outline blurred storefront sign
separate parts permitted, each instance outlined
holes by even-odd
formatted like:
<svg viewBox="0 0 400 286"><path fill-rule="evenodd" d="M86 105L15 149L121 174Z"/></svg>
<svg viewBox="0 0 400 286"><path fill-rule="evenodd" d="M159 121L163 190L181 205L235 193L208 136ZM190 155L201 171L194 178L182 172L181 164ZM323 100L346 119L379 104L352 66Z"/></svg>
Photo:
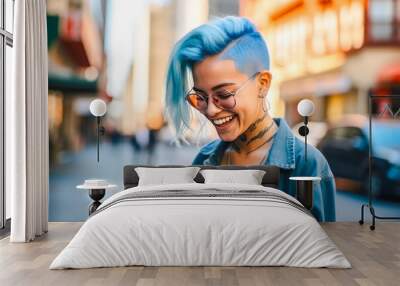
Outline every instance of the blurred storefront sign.
<svg viewBox="0 0 400 286"><path fill-rule="evenodd" d="M49 72L49 89L54 90L60 91L74 95L78 96L80 92L81 93L89 93L96 94L98 91L97 84L97 80L89 80L85 78L79 76L75 74L67 74L59 73L53 70Z"/></svg>
<svg viewBox="0 0 400 286"><path fill-rule="evenodd" d="M267 38L273 38L269 42L273 51L275 51L274 58L277 65L285 69L289 76L295 76L299 74L321 72L340 66L343 62L343 52L347 52L361 47L364 41L363 34L364 25L363 8L360 1L346 2L339 4L333 4L329 6L313 7L309 7L305 4L299 6L294 6L295 11L291 12L285 10L285 14L278 10L270 16L274 21L274 27L272 31L272 36L267 34Z"/></svg>
<svg viewBox="0 0 400 286"><path fill-rule="evenodd" d="M85 67L89 67L90 65L88 57L84 46L81 40L73 40L64 38L60 38L60 42L62 46L70 56L76 66Z"/></svg>
<svg viewBox="0 0 400 286"><path fill-rule="evenodd" d="M378 84L392 83L393 84L400 84L400 58L398 63L392 63L384 67L378 74L377 78Z"/></svg>
<svg viewBox="0 0 400 286"><path fill-rule="evenodd" d="M338 93L342 93L349 92L352 86L351 79L347 76L341 73L337 72L332 72L334 73L323 74L316 76L312 76L304 78L287 81L281 84L280 88L280 92L283 98L288 100L296 98L300 99L311 94L318 96L325 96L329 94Z"/></svg>
<svg viewBox="0 0 400 286"><path fill-rule="evenodd" d="M284 110L282 110L290 124L295 124L299 119L295 107L300 99L306 97L313 98L317 106L318 111L314 116L314 120L330 120L347 113L357 113L366 114L368 102L367 98L368 90L374 87L378 74L382 67L400 58L400 41L398 24L400 20L400 14L395 12L400 6L400 0L388 0L380 1L383 5L378 5L378 1L370 0L302 0L280 1L242 0L241 5L241 14L254 20L265 36L271 50L273 79L279 98L278 102L283 102Z"/></svg>
<svg viewBox="0 0 400 286"><path fill-rule="evenodd" d="M373 114L380 116L384 115L384 117L389 118L400 120L400 67L400 62L395 62L383 67L379 72L377 78L376 85L370 89L370 94L383 97L380 99L376 98L372 103L372 110ZM393 98L395 97L390 98L386 96L397 95L399 97Z"/></svg>

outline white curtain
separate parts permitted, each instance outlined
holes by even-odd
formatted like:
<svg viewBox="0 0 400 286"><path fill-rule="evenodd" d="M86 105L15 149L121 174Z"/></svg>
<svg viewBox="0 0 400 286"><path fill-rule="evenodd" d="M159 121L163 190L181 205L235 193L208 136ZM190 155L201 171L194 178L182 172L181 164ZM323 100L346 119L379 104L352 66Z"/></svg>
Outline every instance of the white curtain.
<svg viewBox="0 0 400 286"><path fill-rule="evenodd" d="M46 0L17 0L15 4L14 33L14 59L12 90L11 96L6 99L6 180L6 185L11 191L11 231L10 242L28 242L48 231L48 176L49 172L47 103L48 95L48 78L46 8Z"/></svg>

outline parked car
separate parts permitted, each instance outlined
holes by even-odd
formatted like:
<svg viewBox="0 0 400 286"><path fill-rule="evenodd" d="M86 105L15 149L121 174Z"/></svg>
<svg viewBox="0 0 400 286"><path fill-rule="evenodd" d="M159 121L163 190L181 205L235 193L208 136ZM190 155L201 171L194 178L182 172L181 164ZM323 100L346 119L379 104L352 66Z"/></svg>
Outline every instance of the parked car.
<svg viewBox="0 0 400 286"><path fill-rule="evenodd" d="M360 182L366 192L369 187L369 173L368 169L369 155L369 121L367 117L359 115L344 116L340 121L329 127L326 135L322 138L317 147L324 155L328 161L334 175L338 177L354 180ZM392 120L372 119L372 190L374 195L379 196L400 196L400 120Z"/></svg>

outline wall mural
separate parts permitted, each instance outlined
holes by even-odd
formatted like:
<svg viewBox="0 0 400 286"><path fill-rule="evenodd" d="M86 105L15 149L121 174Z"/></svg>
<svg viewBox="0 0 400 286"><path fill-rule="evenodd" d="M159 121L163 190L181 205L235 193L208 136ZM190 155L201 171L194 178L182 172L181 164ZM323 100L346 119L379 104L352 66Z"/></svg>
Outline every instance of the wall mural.
<svg viewBox="0 0 400 286"><path fill-rule="evenodd" d="M280 169L279 188L308 206L319 221L359 221L361 206L369 201L368 190L372 181L374 206L377 213L392 217L400 216L400 100L384 98L384 95L399 94L400 52L387 46L400 38L389 22L385 37L377 37L376 29L382 27L374 18L376 13L359 13L365 9L375 9L373 5L364 8L364 1L337 1L325 3L324 9L314 9L307 4L292 7L293 11L285 16L278 6L270 5L259 6L253 1L241 1L240 6L209 6L198 0L190 7L182 1L155 1L147 4L134 1L114 1L107 6L101 1L83 5L78 1L68 6L60 6L61 1L48 1L49 62L50 206L49 221L82 221L88 217L88 205L97 205L103 200L123 189L123 168L127 165L153 165L274 166ZM369 176L368 94L383 96L371 105L375 133L372 139L374 160L378 162ZM108 184L105 191L89 191L102 182ZM102 100L100 111L89 107L94 100ZM225 9L240 15L216 19L224 14ZM368 49L370 45L381 45L382 50ZM340 27L333 33L328 33L333 26ZM130 18L129 22L121 23L120 18ZM260 20L268 17L268 26Z"/></svg>

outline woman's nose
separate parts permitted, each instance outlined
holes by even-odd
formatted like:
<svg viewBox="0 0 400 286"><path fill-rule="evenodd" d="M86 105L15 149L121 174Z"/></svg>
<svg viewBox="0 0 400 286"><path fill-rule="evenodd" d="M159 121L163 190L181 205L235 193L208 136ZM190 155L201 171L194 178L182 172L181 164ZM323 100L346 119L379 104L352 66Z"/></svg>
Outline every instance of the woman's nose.
<svg viewBox="0 0 400 286"><path fill-rule="evenodd" d="M215 105L211 97L208 99L208 103L206 111L206 116L211 118L215 116L215 115L221 111L221 109Z"/></svg>

